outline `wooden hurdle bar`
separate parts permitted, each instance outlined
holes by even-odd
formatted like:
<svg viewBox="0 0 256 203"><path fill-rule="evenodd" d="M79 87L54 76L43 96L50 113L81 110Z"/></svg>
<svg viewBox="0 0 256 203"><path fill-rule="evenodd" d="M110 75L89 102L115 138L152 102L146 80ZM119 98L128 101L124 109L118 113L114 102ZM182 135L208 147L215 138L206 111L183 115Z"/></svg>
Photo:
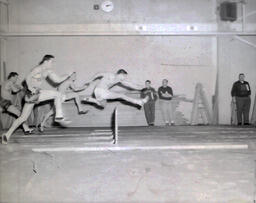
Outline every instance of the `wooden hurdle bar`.
<svg viewBox="0 0 256 203"><path fill-rule="evenodd" d="M111 130L112 131L110 134L110 130L94 130L96 131L90 134L92 135L96 135L99 136L94 138L95 140L104 138L110 138L110 143L114 144L118 144L118 136L119 132L118 119L118 110L117 106L114 110L114 111L112 115Z"/></svg>
<svg viewBox="0 0 256 203"><path fill-rule="evenodd" d="M118 108L116 107L114 111L114 121L113 136L113 144L117 144L118 142L118 129L119 131L118 126Z"/></svg>

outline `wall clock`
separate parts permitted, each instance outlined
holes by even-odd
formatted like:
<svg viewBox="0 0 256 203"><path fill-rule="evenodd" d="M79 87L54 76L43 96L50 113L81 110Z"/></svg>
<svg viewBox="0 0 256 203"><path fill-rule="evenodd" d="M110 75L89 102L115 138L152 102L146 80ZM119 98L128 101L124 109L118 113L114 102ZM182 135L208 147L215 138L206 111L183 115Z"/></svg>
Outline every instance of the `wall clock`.
<svg viewBox="0 0 256 203"><path fill-rule="evenodd" d="M101 8L102 10L106 12L110 12L114 9L114 5L112 1L104 1L103 3L102 1Z"/></svg>

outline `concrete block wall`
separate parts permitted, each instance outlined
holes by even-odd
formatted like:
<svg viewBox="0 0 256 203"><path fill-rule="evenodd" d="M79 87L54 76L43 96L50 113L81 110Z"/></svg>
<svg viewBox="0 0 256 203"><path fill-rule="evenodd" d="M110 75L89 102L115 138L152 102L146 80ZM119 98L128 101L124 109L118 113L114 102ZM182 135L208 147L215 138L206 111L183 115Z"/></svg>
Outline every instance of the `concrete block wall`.
<svg viewBox="0 0 256 203"><path fill-rule="evenodd" d="M235 38L229 37L221 37L219 40L219 101L219 122L225 124L230 124L231 112L231 106L230 108L231 100L231 89L234 82L238 80L239 73L245 73L245 80L249 82L252 90L251 100L252 102L251 107L253 107L255 95L256 91L256 48L244 43L240 41ZM256 37L242 37L245 39L255 44L256 44ZM251 115L253 108L251 108L250 115Z"/></svg>
<svg viewBox="0 0 256 203"><path fill-rule="evenodd" d="M220 124L229 124L230 118L229 104L230 100L229 90L238 73L243 71L248 76L248 80L254 87L255 63L255 49L232 38L221 37L217 46L217 37L213 36L144 36L140 34L151 33L167 33L171 31L181 32L188 31L241 31L241 12L238 10L238 20L232 23L219 21L217 8L221 0L196 0L192 3L188 0L143 0L139 1L133 0L113 0L115 8L112 12L108 13L98 10L93 10L93 4L100 4L104 1L62 0L9 0L8 7L9 11L8 18L1 17L2 25L9 21L9 26L0 30L12 33L32 33L41 34L82 32L89 36L78 36L66 37L62 36L10 37L1 39L1 78L3 78L2 63L6 62L7 72L16 71L20 73L21 79L39 62L44 54L49 53L56 56L55 70L62 73L73 69L78 72L77 86L81 84L97 72L104 71L115 71L121 67L127 69L133 82L143 84L146 79L151 79L153 87L158 88L163 78L168 78L176 94L184 94L189 98L193 97L196 82L201 82L204 86L207 98L210 103L215 92L219 92L219 118ZM253 12L256 8L255 0L246 0L246 31L255 31L255 16ZM190 119L191 104L184 103L178 106L178 110L183 113L185 118ZM88 90L80 94L88 94L92 93L92 88ZM255 42L255 37L248 37L247 40ZM119 33L126 34L122 36L109 36ZM45 83L44 88L54 88ZM0 9L4 10L6 6L2 5ZM218 91L214 88L218 86Z"/></svg>
<svg viewBox="0 0 256 203"><path fill-rule="evenodd" d="M12 38L8 39L7 52L7 63L8 71L16 71L20 73L21 78L24 78L27 73L40 61L42 56L47 53L55 55L56 59L54 66L55 71L62 74L74 70L78 73L76 84L78 86L83 84L98 72L114 72L121 68L127 69L129 75L129 79L133 82L143 85L146 79L152 80L152 86L156 89L161 86L162 80L165 78L169 80L169 85L173 88L174 94L185 94L187 98L193 98L196 83L201 82L204 86L207 93L207 97L210 102L214 93L217 69L215 64L216 50L214 38L206 37L190 37L150 36L146 37L138 36L117 36L111 37L107 36L89 37L46 37ZM184 103L178 107L179 111L184 113L186 118L190 119L192 105L188 103ZM88 95L92 93L93 87L80 93L82 95ZM54 88L45 83L44 88Z"/></svg>
<svg viewBox="0 0 256 203"><path fill-rule="evenodd" d="M63 103L64 113L68 118L72 120L70 126L75 127L95 127L99 126L103 127L107 127L111 126L114 112L115 108L119 109L118 110L118 126L146 126L147 124L145 116L143 107L138 109L138 106L132 105L118 101L108 102L106 107L103 109L99 108L95 108L95 106L91 105L84 105L85 110L86 109L90 111L86 114L82 115L77 114L77 109L74 103L72 101ZM174 115L173 121L174 120L176 125L188 125L190 121L184 117L184 116L177 108L178 101L175 98L172 102L173 111ZM156 103L155 116L155 125L160 126L165 125L165 120L164 122L160 109L159 103L158 99ZM135 98L139 98L139 95L135 94L130 94L128 95Z"/></svg>

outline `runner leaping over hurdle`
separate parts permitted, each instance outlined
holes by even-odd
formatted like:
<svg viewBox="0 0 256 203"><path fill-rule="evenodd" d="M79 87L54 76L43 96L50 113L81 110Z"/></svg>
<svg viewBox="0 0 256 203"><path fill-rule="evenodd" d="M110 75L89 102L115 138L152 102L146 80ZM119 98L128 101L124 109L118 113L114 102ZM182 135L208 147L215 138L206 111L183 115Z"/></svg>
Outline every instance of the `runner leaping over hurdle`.
<svg viewBox="0 0 256 203"><path fill-rule="evenodd" d="M39 65L32 69L26 78L27 92L25 98L25 104L22 110L20 117L15 120L10 128L6 133L2 135L2 144L7 144L10 137L17 128L27 120L33 109L34 105L43 101L54 100L54 104L56 109L55 121L61 124L66 124L71 121L65 119L63 114L62 107L63 97L61 93L54 90L45 90L41 89L43 81L48 77L52 82L56 83L60 83L64 81L69 78L71 74L63 76L58 75L53 72L52 67L54 56L50 55L45 55Z"/></svg>
<svg viewBox="0 0 256 203"><path fill-rule="evenodd" d="M69 79L68 79L61 83L58 87L58 91L62 93L63 97L63 100L66 101L74 99L75 102L77 106L78 112L80 114L85 114L89 111L88 110L83 109L79 96L78 92L79 92L83 90L88 86L76 87L74 83L76 79L76 72L73 72ZM38 128L40 132L43 132L45 123L54 113L53 107L44 117L43 121L39 124Z"/></svg>
<svg viewBox="0 0 256 203"><path fill-rule="evenodd" d="M115 74L113 73L99 73L94 76L89 82L84 85L89 85L90 83L96 80L100 80L99 81L96 86L95 85L94 92L95 98L91 97L87 97L82 100L86 102L91 102L103 107L105 107L106 103L106 100L111 99L122 99L131 103L141 106L148 101L148 97L143 98L145 99L137 99L129 97L124 94L119 93L111 91L110 89L114 86L118 84L121 84L125 86L129 87L133 89L140 90L144 88L144 86L137 85L130 82L126 80L128 73L123 69L119 69Z"/></svg>

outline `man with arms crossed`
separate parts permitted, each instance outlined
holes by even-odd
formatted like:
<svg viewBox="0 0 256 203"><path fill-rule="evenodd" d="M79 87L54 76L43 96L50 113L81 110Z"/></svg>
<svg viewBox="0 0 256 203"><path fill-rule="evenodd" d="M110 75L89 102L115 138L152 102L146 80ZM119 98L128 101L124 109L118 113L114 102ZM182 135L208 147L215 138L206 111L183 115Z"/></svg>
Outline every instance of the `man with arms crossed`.
<svg viewBox="0 0 256 203"><path fill-rule="evenodd" d="M162 82L162 86L158 89L159 99L159 103L161 112L166 126L171 125L169 124L174 125L173 114L172 106L171 101L173 97L173 92L172 88L168 86L168 80L166 79L165 78Z"/></svg>

